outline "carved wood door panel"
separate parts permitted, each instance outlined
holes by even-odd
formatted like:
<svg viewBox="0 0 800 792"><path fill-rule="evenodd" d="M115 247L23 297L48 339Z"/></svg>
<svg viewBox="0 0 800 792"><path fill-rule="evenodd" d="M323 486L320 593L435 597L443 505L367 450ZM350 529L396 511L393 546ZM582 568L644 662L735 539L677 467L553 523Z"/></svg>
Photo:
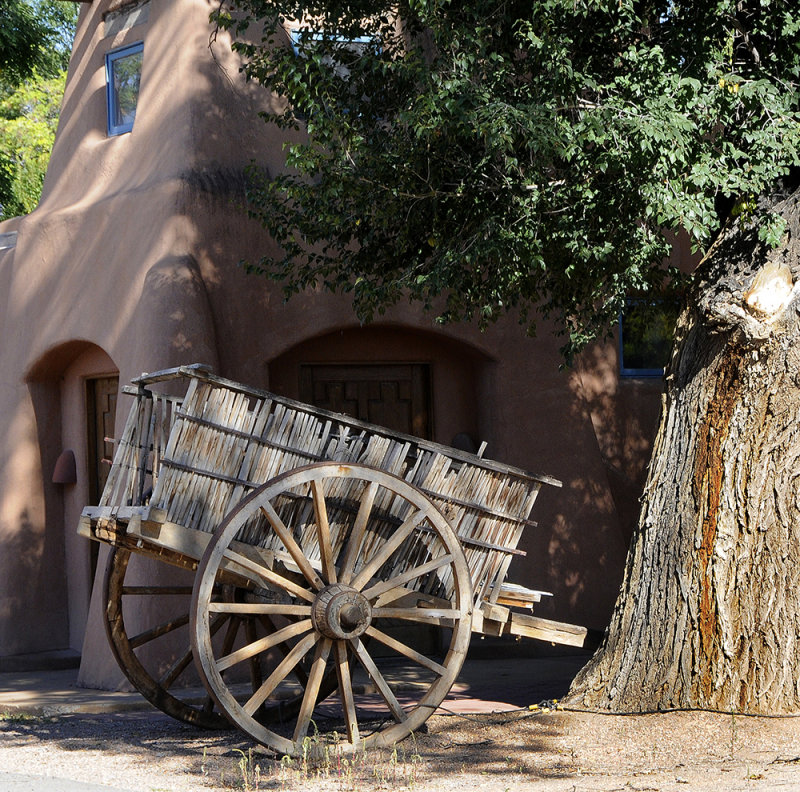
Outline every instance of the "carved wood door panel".
<svg viewBox="0 0 800 792"><path fill-rule="evenodd" d="M386 427L394 431L428 439L432 438L430 373L428 364L306 364L300 366L300 399L321 408L346 414L358 419Z"/></svg>

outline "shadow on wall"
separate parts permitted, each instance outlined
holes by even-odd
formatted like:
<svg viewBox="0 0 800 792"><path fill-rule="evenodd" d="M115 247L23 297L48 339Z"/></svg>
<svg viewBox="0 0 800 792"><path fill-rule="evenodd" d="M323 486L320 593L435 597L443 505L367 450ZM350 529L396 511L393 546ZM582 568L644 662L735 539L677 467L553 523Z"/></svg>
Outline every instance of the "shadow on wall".
<svg viewBox="0 0 800 792"><path fill-rule="evenodd" d="M640 501L642 495L659 418L663 381L662 377L624 378L619 375L618 353L616 343L595 343L581 357L576 364L575 388L589 414L608 479L608 484L619 519L623 538L627 547L638 522Z"/></svg>
<svg viewBox="0 0 800 792"><path fill-rule="evenodd" d="M139 304L145 309L137 311L136 336L146 348L162 347L152 359L156 361L165 359L178 360L188 363L201 362L214 366L217 360L213 317L205 285L193 255L173 256L162 258L147 271Z"/></svg>
<svg viewBox="0 0 800 792"><path fill-rule="evenodd" d="M2 555L13 561L13 566L6 571L2 597L0 597L0 641L4 655L36 653L67 646L67 623L59 609L65 598L65 589L63 573L63 535L40 531L32 519L29 508L22 508L15 520L15 530L4 532L2 539ZM39 614L39 608L47 608L51 612Z"/></svg>
<svg viewBox="0 0 800 792"><path fill-rule="evenodd" d="M586 350L567 374L567 389L557 397L563 407L562 426L555 431L556 445L546 453L557 463L553 470L565 484L561 490L542 489L535 508L540 527L529 532L529 561L514 560L509 577L556 594L536 608L540 615L566 621L578 621L594 629L604 630L622 582L628 546L638 520L640 500L657 423L662 387L661 379L621 381L618 373L616 347L610 343L598 343Z"/></svg>

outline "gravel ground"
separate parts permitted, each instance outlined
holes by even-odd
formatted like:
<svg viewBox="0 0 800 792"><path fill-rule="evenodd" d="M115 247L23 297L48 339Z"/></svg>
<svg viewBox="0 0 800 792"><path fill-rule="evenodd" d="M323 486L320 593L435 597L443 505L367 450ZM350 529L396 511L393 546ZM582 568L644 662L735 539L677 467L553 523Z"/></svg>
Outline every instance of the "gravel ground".
<svg viewBox="0 0 800 792"><path fill-rule="evenodd" d="M534 713L523 711L499 715L435 716L426 723L426 732L403 742L393 751L370 750L365 757L333 756L322 762L284 761L263 752L238 733L209 733L190 728L158 713L143 712L108 715L68 715L52 718L6 718L0 721L0 772L67 779L136 792L221 792L234 789L331 792L410 789L443 792L534 790L538 792L652 791L733 792L740 790L800 790L800 719L770 719L683 712L648 716L612 716L572 712ZM48 789L59 792L57 780Z"/></svg>

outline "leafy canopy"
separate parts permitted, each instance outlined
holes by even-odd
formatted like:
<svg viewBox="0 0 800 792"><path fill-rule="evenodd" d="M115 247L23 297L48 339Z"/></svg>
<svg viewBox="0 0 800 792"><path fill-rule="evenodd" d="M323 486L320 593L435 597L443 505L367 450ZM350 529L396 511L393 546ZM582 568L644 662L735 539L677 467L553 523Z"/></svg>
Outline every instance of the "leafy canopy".
<svg viewBox="0 0 800 792"><path fill-rule="evenodd" d="M1 0L0 5L0 220L32 211L38 203L56 131L60 105L77 17L76 4L57 0Z"/></svg>
<svg viewBox="0 0 800 792"><path fill-rule="evenodd" d="M502 0L225 0L213 18L232 33L248 76L286 99L284 108L264 116L288 138L285 172L254 179L248 208L269 230L282 251L251 266L285 283L286 294L317 286L352 293L357 314L366 321L406 296L436 311L440 321L477 319L483 325L510 311L533 332L537 312L554 317L573 351L610 325L628 293L658 290L672 275L663 264L670 247L663 230L688 232L698 249L707 246L720 225L717 208L723 198L745 212L766 186L797 164L800 145L800 20L792 0L664 0ZM754 218L774 243L782 235L778 220Z"/></svg>
<svg viewBox="0 0 800 792"><path fill-rule="evenodd" d="M67 67L78 12L74 3L55 0L4 0L0 5L0 85L7 91L33 76L34 72L51 78Z"/></svg>
<svg viewBox="0 0 800 792"><path fill-rule="evenodd" d="M58 76L46 79L30 79L6 96L0 96L0 220L31 212L38 204L57 126L61 99L64 91L66 72L61 72Z"/></svg>

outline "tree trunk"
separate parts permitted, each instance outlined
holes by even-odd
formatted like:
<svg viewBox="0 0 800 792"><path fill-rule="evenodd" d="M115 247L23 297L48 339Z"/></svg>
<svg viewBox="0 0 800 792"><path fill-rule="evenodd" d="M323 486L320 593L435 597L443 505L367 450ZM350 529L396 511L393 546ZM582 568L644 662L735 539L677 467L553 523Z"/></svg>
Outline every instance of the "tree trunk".
<svg viewBox="0 0 800 792"><path fill-rule="evenodd" d="M738 221L717 241L697 272L690 303L680 317L639 525L632 542L621 591L604 644L572 685L571 703L614 711L654 711L678 707L754 713L784 713L800 711L800 335L800 282L800 238L800 194L794 193L774 207L788 220L788 234L779 250L770 251L758 242L756 233Z"/></svg>

